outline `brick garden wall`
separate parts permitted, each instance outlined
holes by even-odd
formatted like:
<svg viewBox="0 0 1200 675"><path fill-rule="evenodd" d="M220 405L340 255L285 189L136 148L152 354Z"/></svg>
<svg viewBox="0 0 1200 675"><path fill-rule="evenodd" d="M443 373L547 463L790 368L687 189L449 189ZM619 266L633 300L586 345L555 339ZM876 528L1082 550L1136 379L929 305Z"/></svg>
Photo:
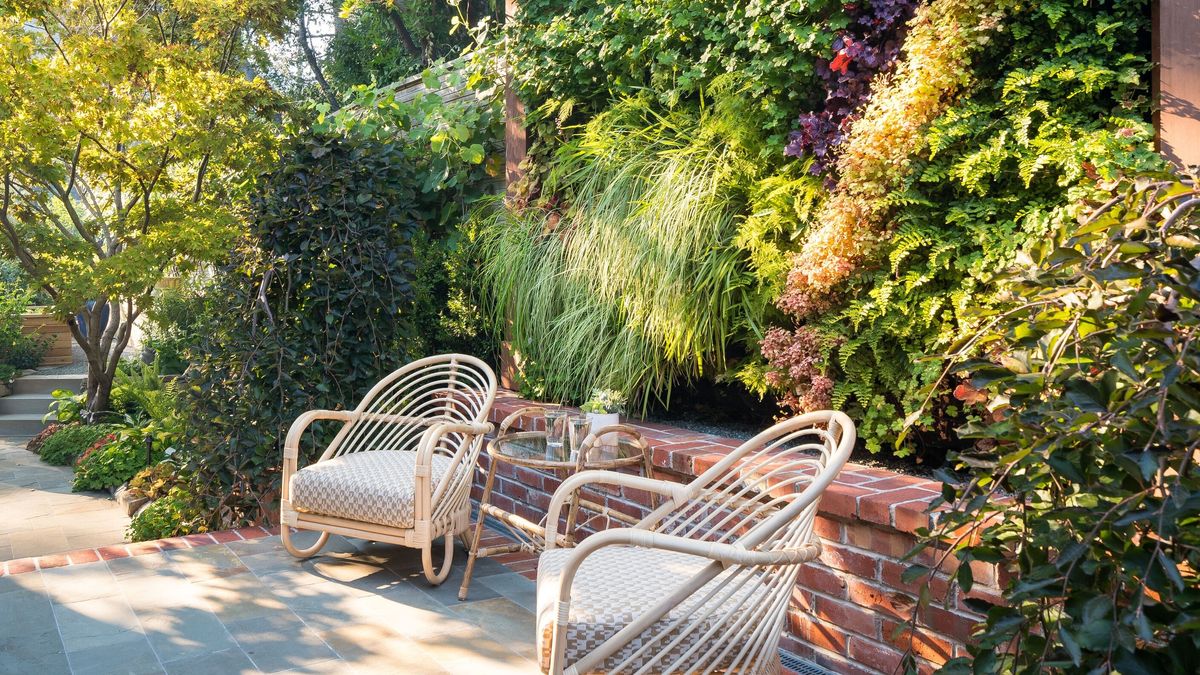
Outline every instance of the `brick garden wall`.
<svg viewBox="0 0 1200 675"><path fill-rule="evenodd" d="M934 600L922 614L918 634L897 633L897 627L912 615L919 587L901 582L901 574L909 563L899 561L913 547L915 530L929 523L924 510L940 489L940 483L850 463L822 498L816 525L824 544L821 559L802 568L789 615L789 633L783 639L784 648L839 673L881 674L894 672L905 651L911 649L927 670L955 656L966 655L963 646L980 617L967 608L959 591L950 591L945 576L935 579L930 588ZM633 423L651 444L657 478L687 482L739 445L740 441L657 424ZM492 503L538 523L561 479L551 474L505 464L498 469ZM589 495L593 500L634 516L645 512L651 495L642 491L617 488ZM973 564L975 584L970 596L999 604L995 566ZM511 413L533 403L502 391L491 416L496 425ZM477 500L483 491L481 477L474 493ZM485 452L480 463L486 471L488 460Z"/></svg>

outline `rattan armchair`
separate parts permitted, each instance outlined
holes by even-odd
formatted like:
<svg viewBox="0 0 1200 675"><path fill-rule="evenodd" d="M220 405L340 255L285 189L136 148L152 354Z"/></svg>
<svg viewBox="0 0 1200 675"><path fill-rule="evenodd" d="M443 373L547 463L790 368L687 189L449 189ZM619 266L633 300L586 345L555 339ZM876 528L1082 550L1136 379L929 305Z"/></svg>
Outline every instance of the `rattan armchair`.
<svg viewBox="0 0 1200 675"><path fill-rule="evenodd" d="M574 548L555 548L557 537L547 537L547 550L540 556L537 589L537 629L542 668L552 673L777 673L780 668L778 645L800 566L818 556L821 547L813 527L819 498L847 461L855 441L855 426L844 413L827 411L806 414L780 423L747 441L687 485L605 471L584 471L564 481L550 502L547 528L557 527L563 507L574 491L590 485L622 486L663 496L666 501L633 527L610 529L589 536Z"/></svg>
<svg viewBox="0 0 1200 675"><path fill-rule="evenodd" d="M448 576L453 557L453 537L469 528L471 484L484 437L492 428L487 419L497 393L496 375L486 363L471 356L452 354L419 359L393 372L373 387L354 410L314 410L301 415L293 424L285 441L281 501L282 542L288 551L299 558L317 554L332 533L421 549L425 577L437 586ZM315 420L332 420L344 423L316 462L299 469L299 441ZM322 532L316 542L305 549L297 547L288 527ZM444 536L445 554L441 569L435 569L432 558L433 540Z"/></svg>

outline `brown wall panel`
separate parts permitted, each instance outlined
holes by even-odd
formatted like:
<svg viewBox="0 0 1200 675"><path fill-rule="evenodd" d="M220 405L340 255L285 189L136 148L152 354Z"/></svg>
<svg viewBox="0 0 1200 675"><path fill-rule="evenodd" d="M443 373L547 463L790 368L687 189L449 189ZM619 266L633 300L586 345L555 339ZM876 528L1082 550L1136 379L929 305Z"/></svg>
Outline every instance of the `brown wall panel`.
<svg viewBox="0 0 1200 675"><path fill-rule="evenodd" d="M1160 109L1157 114L1159 146L1164 155L1179 166L1200 166L1200 0L1160 0L1155 7L1154 59L1159 64L1156 81Z"/></svg>

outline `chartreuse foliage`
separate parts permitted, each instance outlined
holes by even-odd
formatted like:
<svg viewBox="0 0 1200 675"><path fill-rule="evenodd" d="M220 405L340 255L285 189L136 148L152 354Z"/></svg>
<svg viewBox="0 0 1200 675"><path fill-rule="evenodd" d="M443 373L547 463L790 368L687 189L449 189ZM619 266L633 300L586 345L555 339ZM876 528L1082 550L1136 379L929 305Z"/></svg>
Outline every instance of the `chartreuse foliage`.
<svg viewBox="0 0 1200 675"><path fill-rule="evenodd" d="M972 656L948 664L951 672L1191 673L1200 659L1200 594L1200 470L1195 459L1200 442L1200 276L1196 261L1200 248L1200 192L1173 179L1146 176L1098 194L1081 222L1065 221L1048 230L1003 281L997 308L983 314L984 329L952 356L948 370L966 370L985 405L981 421L963 428L964 435L981 440L976 448L955 458L973 480L944 486L945 509L935 535L959 561L956 583L966 592L974 585L968 561L998 562L1016 572L1003 592L1007 605L988 608L982 632L968 647Z"/></svg>
<svg viewBox="0 0 1200 675"><path fill-rule="evenodd" d="M852 131L842 163L856 163L842 172L842 181L859 180L865 188L840 185L825 210L852 203L870 218L828 219L822 214L814 236L824 237L838 221L838 234L819 246L810 238L790 280L783 305L801 317L816 306L827 306L828 320L806 319L811 328L827 336L817 345L827 373L836 381L830 404L852 408L869 448L877 451L896 438L906 415L920 404L924 387L938 377L938 365L921 358L944 350L974 325L966 310L992 302L992 275L1012 262L1019 251L1073 217L1073 205L1097 176L1157 166L1146 118L1144 37L1148 28L1144 1L1097 4L1088 2L1009 6L1001 19L984 12L994 24L972 58L955 66L972 84L913 139L923 150L903 159L906 172L888 173L893 162L875 166L870 156L893 151L875 113L899 105L888 89L881 89ZM920 414L921 440L946 443L959 409L946 400ZM855 134L868 130L877 141L857 155ZM908 59L936 57L910 50ZM806 388L809 382L792 380L786 386ZM776 368L790 368L788 358L774 362ZM900 120L906 130L912 116ZM916 48L911 36L905 49ZM853 245L830 243L850 239Z"/></svg>
<svg viewBox="0 0 1200 675"><path fill-rule="evenodd" d="M700 112L680 110L662 115L646 97L625 99L595 118L558 151L545 185L547 192L564 196L565 210L551 203L517 212L496 208L480 235L488 303L499 320L507 319L506 333L514 349L533 366L529 374L549 398L583 401L596 386L617 389L640 406L655 397L666 400L674 384L725 371L729 346L755 339L771 298L745 262L745 252L731 245L759 167L752 159L761 141L755 130L748 131L737 109L718 104ZM747 239L768 237L760 230Z"/></svg>
<svg viewBox="0 0 1200 675"><path fill-rule="evenodd" d="M34 0L5 3L0 19L0 143L0 172L4 198L0 202L0 247L21 263L37 285L49 292L58 315L71 317L95 300L95 311L84 311L92 330L75 335L88 359L89 406L104 411L118 354L127 345L134 319L150 302L152 288L169 266L188 268L221 259L237 236L239 223L233 206L246 178L271 153L276 99L262 79L249 79L241 69L258 51L247 35L278 36L295 10L295 0L174 0L146 3L117 0ZM100 312L107 311L110 336L101 336Z"/></svg>

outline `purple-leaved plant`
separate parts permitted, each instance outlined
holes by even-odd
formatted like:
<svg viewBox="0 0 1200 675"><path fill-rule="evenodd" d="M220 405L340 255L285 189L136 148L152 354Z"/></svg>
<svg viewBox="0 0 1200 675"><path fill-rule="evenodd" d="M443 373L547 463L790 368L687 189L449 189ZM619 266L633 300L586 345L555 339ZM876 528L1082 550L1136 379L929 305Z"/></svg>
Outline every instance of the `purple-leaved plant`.
<svg viewBox="0 0 1200 675"><path fill-rule="evenodd" d="M814 174L824 173L833 166L837 146L842 143L858 109L868 98L872 81L877 74L890 68L899 56L903 28L911 18L917 4L915 0L867 0L860 2L844 4L844 8L855 20L834 40L832 58L817 62L817 74L825 82L827 93L823 110L801 114L797 121L797 129L791 132L784 154L795 157L810 155L815 158L809 170Z"/></svg>

